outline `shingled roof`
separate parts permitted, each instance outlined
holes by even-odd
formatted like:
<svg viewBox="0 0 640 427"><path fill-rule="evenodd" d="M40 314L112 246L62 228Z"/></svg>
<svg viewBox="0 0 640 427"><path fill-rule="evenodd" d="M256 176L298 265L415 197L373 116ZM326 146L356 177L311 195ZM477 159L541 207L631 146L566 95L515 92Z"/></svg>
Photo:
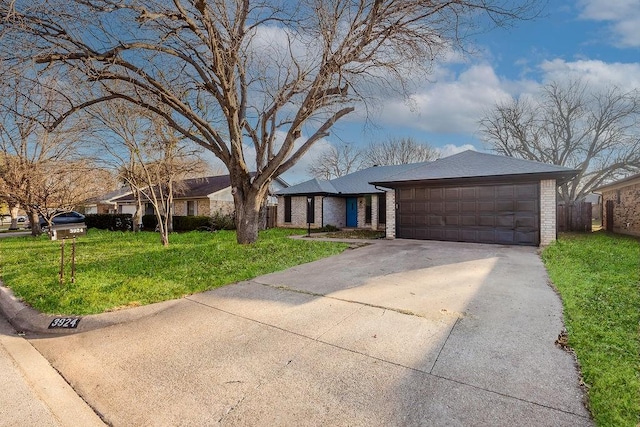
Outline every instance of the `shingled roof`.
<svg viewBox="0 0 640 427"><path fill-rule="evenodd" d="M379 193L385 192L373 186L370 182L424 165L427 163L417 163L413 164L384 166L376 166L365 169L331 180L323 180L313 179L284 189L276 192L276 195L355 195Z"/></svg>
<svg viewBox="0 0 640 427"><path fill-rule="evenodd" d="M371 183L384 186L417 181L440 181L458 179L499 177L519 177L528 176L541 179L545 178L556 179L561 183L573 178L578 172L577 170L555 165L468 150L418 167L383 178L371 181Z"/></svg>

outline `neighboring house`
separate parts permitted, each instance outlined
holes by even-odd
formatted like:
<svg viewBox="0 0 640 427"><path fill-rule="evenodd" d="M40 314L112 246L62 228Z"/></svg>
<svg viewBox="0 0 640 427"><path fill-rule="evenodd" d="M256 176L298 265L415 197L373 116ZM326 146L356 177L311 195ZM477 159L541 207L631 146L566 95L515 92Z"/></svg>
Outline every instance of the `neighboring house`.
<svg viewBox="0 0 640 427"><path fill-rule="evenodd" d="M597 188L594 191L602 195L602 223L604 228L608 231L636 236L640 236L640 174L634 175Z"/></svg>
<svg viewBox="0 0 640 427"><path fill-rule="evenodd" d="M123 187L125 188L118 189L104 195L87 200L83 205L84 214L114 214L118 212L118 207L115 200L132 192L129 187Z"/></svg>
<svg viewBox="0 0 640 427"><path fill-rule="evenodd" d="M234 204L229 175L214 176L179 180L174 183L173 214L177 216L211 216L216 213L229 214L234 213ZM136 201L132 193L115 199L118 213L126 213L135 214ZM278 178L271 183L271 192L286 188L287 183ZM149 203L145 203L145 214L153 214L153 206ZM275 197L270 197L269 201L275 203Z"/></svg>
<svg viewBox="0 0 640 427"><path fill-rule="evenodd" d="M388 189L377 187L368 183L412 168L422 164L410 164L411 165L375 166L362 170L331 180L323 180L313 179L276 192L278 199L277 227L306 227L310 224L311 228L321 228L327 224L341 228L355 228L379 230L384 230L387 219L386 198L385 194Z"/></svg>
<svg viewBox="0 0 640 427"><path fill-rule="evenodd" d="M461 153L431 162L401 166L398 170L372 168L329 181L312 180L279 192L278 223L287 226L306 226L305 219L311 219L315 227L331 223L338 226L353 225L354 209L357 213L356 227L377 228L383 223L387 238L405 238L522 245L546 245L556 239L556 202L557 186L574 178L578 171L559 166L472 151L466 151ZM354 181L359 175L374 192L341 194L335 184L337 180ZM378 170L381 175L373 179L366 177L370 170ZM371 195L371 222L368 221L368 195ZM307 216L306 206L307 194L312 208ZM311 191L304 195L305 186Z"/></svg>

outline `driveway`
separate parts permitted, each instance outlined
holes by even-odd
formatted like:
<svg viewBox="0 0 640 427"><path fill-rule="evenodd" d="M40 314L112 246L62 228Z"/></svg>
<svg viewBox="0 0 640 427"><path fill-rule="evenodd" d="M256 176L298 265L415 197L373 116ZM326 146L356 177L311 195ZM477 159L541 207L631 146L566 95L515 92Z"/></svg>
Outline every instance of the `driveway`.
<svg viewBox="0 0 640 427"><path fill-rule="evenodd" d="M359 426L418 425L498 425L592 426L585 408L573 357L553 344L563 327L561 301L547 283L547 276L535 248L401 240L377 242L330 258L157 306L150 315L131 321L130 310L122 312L123 323L67 336L31 338L30 342L57 368L72 386L110 425L340 425Z"/></svg>

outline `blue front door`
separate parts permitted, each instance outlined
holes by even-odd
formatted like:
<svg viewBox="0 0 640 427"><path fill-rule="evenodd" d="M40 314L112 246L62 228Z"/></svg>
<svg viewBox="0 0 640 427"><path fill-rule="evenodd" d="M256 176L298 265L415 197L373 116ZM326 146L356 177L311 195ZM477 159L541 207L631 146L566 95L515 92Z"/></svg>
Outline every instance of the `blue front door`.
<svg viewBox="0 0 640 427"><path fill-rule="evenodd" d="M357 198L346 198L346 227L357 227Z"/></svg>

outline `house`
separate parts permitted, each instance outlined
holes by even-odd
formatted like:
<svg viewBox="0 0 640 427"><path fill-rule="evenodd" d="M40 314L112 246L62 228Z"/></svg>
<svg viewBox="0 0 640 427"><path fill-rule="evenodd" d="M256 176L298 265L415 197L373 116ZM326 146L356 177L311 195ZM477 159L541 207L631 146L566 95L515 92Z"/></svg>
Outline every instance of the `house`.
<svg viewBox="0 0 640 427"><path fill-rule="evenodd" d="M604 228L608 231L636 236L640 236L640 173L632 176L625 178L597 188L593 191L602 194L602 223Z"/></svg>
<svg viewBox="0 0 640 427"><path fill-rule="evenodd" d="M385 194L388 189L378 187L368 183L412 168L421 164L376 166L362 170L331 180L323 180L313 179L281 190L276 193L278 200L277 226L298 228L302 227L321 228L327 225L335 226L341 228L354 228L380 230L384 230L386 221L386 198Z"/></svg>
<svg viewBox="0 0 640 427"><path fill-rule="evenodd" d="M132 192L129 187L124 187L88 200L83 205L83 210L85 214L114 214L118 212L118 207L115 200Z"/></svg>
<svg viewBox="0 0 640 427"><path fill-rule="evenodd" d="M578 171L560 166L472 151L465 151L455 155L429 162L402 166L395 170L390 167L372 168L329 181L312 180L279 192L278 220L285 226L306 226L305 219L310 220L312 227L328 224L373 228L384 228L387 238L402 238L524 245L547 245L556 238L556 202L557 186L575 177ZM369 192L346 192L335 185L338 180L345 182L364 180ZM368 176L372 169L379 175L375 179Z"/></svg>
<svg viewBox="0 0 640 427"><path fill-rule="evenodd" d="M173 207L173 214L177 216L211 216L216 213L232 214L234 210L234 204L229 174L181 180L174 183ZM132 193L115 199L118 213L124 213L135 214L136 201ZM288 183L277 177L271 184L271 192L276 191L287 187ZM149 203L145 203L145 214L153 214L153 206ZM270 197L269 202L276 203L275 197Z"/></svg>

